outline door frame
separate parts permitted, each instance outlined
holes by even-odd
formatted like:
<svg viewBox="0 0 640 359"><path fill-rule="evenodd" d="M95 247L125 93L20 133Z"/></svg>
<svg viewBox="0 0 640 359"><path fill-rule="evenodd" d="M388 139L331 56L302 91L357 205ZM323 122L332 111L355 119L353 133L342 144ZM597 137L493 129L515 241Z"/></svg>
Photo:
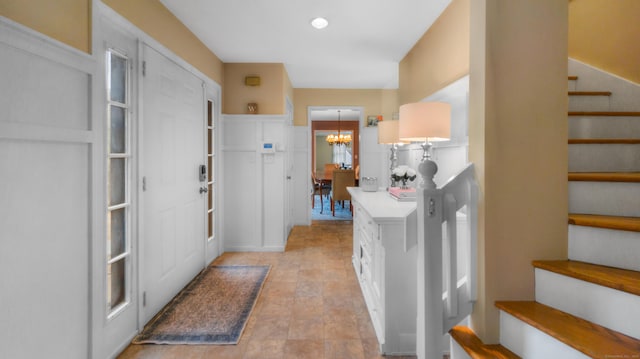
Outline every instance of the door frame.
<svg viewBox="0 0 640 359"><path fill-rule="evenodd" d="M307 106L307 122L306 127L309 134L307 149L308 151L308 164L305 170L307 180L305 181L306 185L306 194L310 194L312 190L310 178L312 173L312 166L314 166L314 161L315 149L314 145L315 141L314 136L314 132L312 128L313 121L333 121L333 119L313 119L313 111L334 110L350 110L359 112L359 117L358 136L354 136L354 147L357 140L358 152L357 164L360 160L359 155L360 151L359 144L360 138L359 138L363 128L364 120L364 106ZM306 195L306 205L309 221L311 217L311 195Z"/></svg>

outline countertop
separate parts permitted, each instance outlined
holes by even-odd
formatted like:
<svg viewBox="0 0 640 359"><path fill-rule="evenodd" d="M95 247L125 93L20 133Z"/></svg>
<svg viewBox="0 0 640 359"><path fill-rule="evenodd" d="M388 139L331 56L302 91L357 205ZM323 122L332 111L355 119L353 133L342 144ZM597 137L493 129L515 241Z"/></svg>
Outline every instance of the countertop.
<svg viewBox="0 0 640 359"><path fill-rule="evenodd" d="M354 201L360 203L362 206L373 219L378 222L403 220L416 210L417 206L416 202L396 201L385 189L379 189L375 192L366 192L358 187L348 187L347 189Z"/></svg>

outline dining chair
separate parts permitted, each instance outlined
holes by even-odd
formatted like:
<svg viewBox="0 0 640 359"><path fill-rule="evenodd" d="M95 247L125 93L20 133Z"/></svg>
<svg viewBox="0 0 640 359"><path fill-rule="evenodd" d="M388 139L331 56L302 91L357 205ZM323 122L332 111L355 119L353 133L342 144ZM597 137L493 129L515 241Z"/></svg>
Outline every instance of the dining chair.
<svg viewBox="0 0 640 359"><path fill-rule="evenodd" d="M349 200L349 210L352 211L351 197L348 191L347 192L347 187L351 187L355 186L355 177L354 170L343 170L337 169L333 171L331 189L330 196L332 215L335 216L335 201L342 201L342 205L344 209L344 201Z"/></svg>
<svg viewBox="0 0 640 359"><path fill-rule="evenodd" d="M323 212L323 186L321 182L317 180L315 176L312 174L311 178L313 190L312 195L312 209L315 208L315 194L319 194L321 206L320 211L321 215Z"/></svg>
<svg viewBox="0 0 640 359"><path fill-rule="evenodd" d="M332 174L334 170L339 169L340 165L336 163L325 163L324 166L324 174L323 176L325 180L331 180L332 178ZM327 190L326 194L328 199L330 191L330 188L329 181L325 181L323 184L324 186Z"/></svg>

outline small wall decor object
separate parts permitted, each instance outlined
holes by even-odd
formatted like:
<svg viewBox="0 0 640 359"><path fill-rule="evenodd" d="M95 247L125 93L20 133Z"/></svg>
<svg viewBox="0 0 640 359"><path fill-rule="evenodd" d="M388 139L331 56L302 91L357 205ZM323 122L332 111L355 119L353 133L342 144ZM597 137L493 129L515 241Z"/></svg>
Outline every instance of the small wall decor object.
<svg viewBox="0 0 640 359"><path fill-rule="evenodd" d="M368 127L377 126L378 121L378 117L376 116L368 116L367 119L367 125Z"/></svg>
<svg viewBox="0 0 640 359"><path fill-rule="evenodd" d="M261 81L260 77L255 75L250 75L252 76L246 76L245 79L245 85L248 86L260 86L260 81Z"/></svg>
<svg viewBox="0 0 640 359"><path fill-rule="evenodd" d="M258 112L258 104L256 103L248 103L247 106L247 113L250 114L257 114Z"/></svg>

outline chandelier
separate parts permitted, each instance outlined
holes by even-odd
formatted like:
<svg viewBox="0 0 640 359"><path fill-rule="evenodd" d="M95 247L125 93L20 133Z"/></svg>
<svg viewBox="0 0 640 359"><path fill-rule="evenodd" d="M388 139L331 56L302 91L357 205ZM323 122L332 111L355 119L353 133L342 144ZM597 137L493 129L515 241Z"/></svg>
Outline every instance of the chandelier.
<svg viewBox="0 0 640 359"><path fill-rule="evenodd" d="M352 138L351 134L342 134L340 131L340 110L338 110L338 133L336 134L331 134L327 136L326 141L327 141L329 145L347 145L351 143L352 139Z"/></svg>

